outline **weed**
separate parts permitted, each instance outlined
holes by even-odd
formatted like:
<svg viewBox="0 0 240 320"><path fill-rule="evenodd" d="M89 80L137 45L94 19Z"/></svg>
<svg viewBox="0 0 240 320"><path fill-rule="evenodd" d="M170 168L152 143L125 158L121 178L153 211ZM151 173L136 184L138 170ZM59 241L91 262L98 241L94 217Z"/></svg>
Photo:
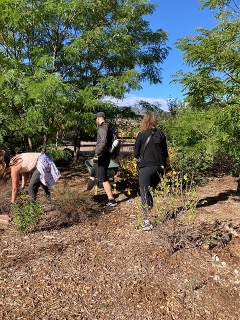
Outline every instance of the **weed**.
<svg viewBox="0 0 240 320"><path fill-rule="evenodd" d="M193 174L178 172L173 170L166 173L161 178L161 182L155 190L150 189L154 203L152 210L145 210L149 212L149 219L153 221L154 223L159 224L166 220L172 219L176 220L177 215L181 212L181 222L185 222L190 223L194 218L194 213L199 202L196 192L196 183ZM122 179L127 180L130 188L128 189L130 193L136 185L136 181L138 178L138 172L136 164L133 158L129 157L121 160L121 167L123 171ZM141 202L136 207L137 227L141 228L143 221L143 208Z"/></svg>
<svg viewBox="0 0 240 320"><path fill-rule="evenodd" d="M163 176L161 182L155 190L150 189L154 202L154 206L149 212L149 218L155 223L160 224L166 220L173 219L175 220L181 211L181 221L189 223L194 219L194 213L199 200L196 193L196 188L193 177L187 174L179 173L173 171ZM137 215L138 223L141 224L139 210L137 207Z"/></svg>
<svg viewBox="0 0 240 320"><path fill-rule="evenodd" d="M138 190L138 169L133 157L131 155L130 157L126 157L121 159L120 162L120 168L118 176L119 176L119 181L120 181L124 184L127 191L127 194L130 195Z"/></svg>
<svg viewBox="0 0 240 320"><path fill-rule="evenodd" d="M24 194L19 196L19 200L18 203L12 204L11 209L11 211L12 221L18 231L27 232L37 223L39 219L43 212L43 208L39 202L34 202L30 201L29 196Z"/></svg>
<svg viewBox="0 0 240 320"><path fill-rule="evenodd" d="M61 208L64 211L70 212L75 210L78 208L79 202L80 201L81 201L85 195L86 198L86 193L83 197L83 194L79 195L79 193L78 192L74 190L70 190L66 188L59 189L59 192L58 192L61 199Z"/></svg>
<svg viewBox="0 0 240 320"><path fill-rule="evenodd" d="M123 174L124 178L128 179L129 178L133 177L137 177L138 175L137 165L133 157L126 157L122 159L121 158L120 165L121 169L123 170Z"/></svg>

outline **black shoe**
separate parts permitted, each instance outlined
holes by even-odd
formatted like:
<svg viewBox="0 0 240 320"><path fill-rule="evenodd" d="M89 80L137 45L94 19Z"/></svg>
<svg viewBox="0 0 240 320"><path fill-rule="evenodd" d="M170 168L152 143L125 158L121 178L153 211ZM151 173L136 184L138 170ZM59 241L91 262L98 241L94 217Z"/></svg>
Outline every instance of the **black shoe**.
<svg viewBox="0 0 240 320"><path fill-rule="evenodd" d="M106 204L105 202L104 207L113 207L117 206L117 201L116 203L115 199L113 199L109 200Z"/></svg>

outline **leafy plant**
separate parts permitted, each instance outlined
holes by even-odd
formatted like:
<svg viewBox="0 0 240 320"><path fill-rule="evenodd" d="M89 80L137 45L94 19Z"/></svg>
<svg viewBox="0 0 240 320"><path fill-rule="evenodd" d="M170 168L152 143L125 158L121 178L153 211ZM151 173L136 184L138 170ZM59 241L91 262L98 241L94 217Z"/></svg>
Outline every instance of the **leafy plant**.
<svg viewBox="0 0 240 320"><path fill-rule="evenodd" d="M57 163L55 164L62 163L60 162L68 163L72 160L73 156L73 152L69 149L67 148L63 150L58 149L54 148L48 148L45 153L54 161Z"/></svg>
<svg viewBox="0 0 240 320"><path fill-rule="evenodd" d="M34 202L30 201L29 196L25 194L19 195L19 199L18 203L12 204L11 209L11 211L12 221L18 231L26 232L30 230L38 221L40 217L43 213L43 209L40 203L36 201L37 202Z"/></svg>
<svg viewBox="0 0 240 320"><path fill-rule="evenodd" d="M130 1L81 1L77 0L59 1L55 0L45 1L6 0L0 2L0 41L1 45L0 50L1 61L0 68L0 86L1 90L0 105L0 121L4 121L0 131L0 141L4 141L4 137L11 134L17 143L27 149L34 150L41 145L45 146L54 139L59 131L69 132L77 130L82 135L93 136L95 124L92 120L92 114L101 108L110 111L110 116L113 120L111 104L103 99L109 97L122 98L130 89L139 89L141 82L145 80L155 84L162 82L161 71L161 65L168 55L169 48L166 44L167 34L163 29L153 31L145 17L153 13L157 6L144 0Z"/></svg>
<svg viewBox="0 0 240 320"><path fill-rule="evenodd" d="M170 219L176 219L180 212L181 214L181 220L189 222L194 218L193 214L199 201L196 191L196 185L193 177L186 173L173 171L164 176L161 181L161 182L155 190L149 190L152 194L154 201L154 205L152 209L149 214L149 218L156 223L160 224L164 221ZM141 212L141 205L137 207L137 214L138 225L142 225L142 215L138 213Z"/></svg>
<svg viewBox="0 0 240 320"><path fill-rule="evenodd" d="M136 163L132 155L128 157L124 157L120 159L120 173L119 173L121 181L125 183L128 190L128 193L129 195L138 188L138 171Z"/></svg>

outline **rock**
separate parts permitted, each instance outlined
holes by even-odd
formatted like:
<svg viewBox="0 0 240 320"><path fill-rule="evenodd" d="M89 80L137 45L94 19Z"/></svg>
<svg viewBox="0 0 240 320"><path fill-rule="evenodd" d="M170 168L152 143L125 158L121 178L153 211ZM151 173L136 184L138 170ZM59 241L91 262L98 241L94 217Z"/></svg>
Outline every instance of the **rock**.
<svg viewBox="0 0 240 320"><path fill-rule="evenodd" d="M2 214L4 215L0 215L0 224L5 224L5 225L10 223L10 219L9 215L5 214L6 215Z"/></svg>

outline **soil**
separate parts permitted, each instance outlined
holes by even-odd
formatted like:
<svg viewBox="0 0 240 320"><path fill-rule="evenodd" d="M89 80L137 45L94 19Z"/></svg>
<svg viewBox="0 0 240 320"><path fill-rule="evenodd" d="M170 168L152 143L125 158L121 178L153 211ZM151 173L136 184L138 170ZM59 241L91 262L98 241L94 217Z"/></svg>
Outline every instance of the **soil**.
<svg viewBox="0 0 240 320"><path fill-rule="evenodd" d="M236 194L237 179L229 176L213 177L207 179L206 183L197 189L198 197L203 200L198 206L193 219L186 221L181 220L181 211L176 219L167 219L149 232L135 231L137 221L136 209L140 201L138 195L127 191L121 184L117 184L116 198L118 206L105 211L99 203L107 198L101 188L97 194L84 192L88 174L84 166L80 166L76 169L62 170L62 177L54 187L52 203L46 203L41 190L38 197L43 204L44 212L39 221L28 233L18 232L12 223L0 225L0 319L49 320L68 320L72 319L91 320L185 320L197 319L218 320L240 320L240 197ZM0 188L0 213L4 214L10 199L10 183L8 179Z"/></svg>

